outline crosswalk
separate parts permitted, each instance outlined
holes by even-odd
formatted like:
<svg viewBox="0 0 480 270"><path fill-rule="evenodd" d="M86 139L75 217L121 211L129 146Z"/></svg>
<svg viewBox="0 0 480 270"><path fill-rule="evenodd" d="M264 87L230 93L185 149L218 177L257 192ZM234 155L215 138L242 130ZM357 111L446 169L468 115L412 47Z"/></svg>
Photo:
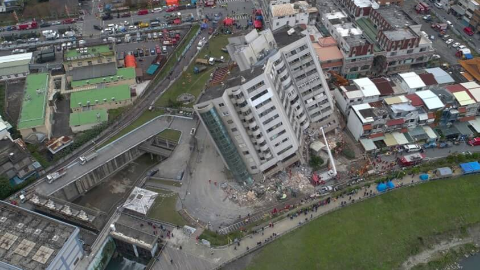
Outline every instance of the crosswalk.
<svg viewBox="0 0 480 270"><path fill-rule="evenodd" d="M245 226L249 224L257 221L263 218L264 217L264 213L260 213L258 214L253 216L248 219L248 223L244 220L241 221L233 224L227 227L223 228L218 231L219 234L224 235L238 230L245 227Z"/></svg>
<svg viewBox="0 0 480 270"><path fill-rule="evenodd" d="M236 19L234 20L250 19L250 16L246 14L240 14L242 15L238 15L228 16L230 18Z"/></svg>

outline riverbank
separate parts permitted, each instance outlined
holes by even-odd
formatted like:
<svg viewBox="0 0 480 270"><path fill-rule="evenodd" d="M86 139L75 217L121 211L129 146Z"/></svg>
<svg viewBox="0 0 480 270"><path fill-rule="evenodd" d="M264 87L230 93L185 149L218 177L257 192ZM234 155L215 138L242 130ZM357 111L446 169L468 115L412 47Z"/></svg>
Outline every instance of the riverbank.
<svg viewBox="0 0 480 270"><path fill-rule="evenodd" d="M320 267L327 269L398 269L407 258L429 249L437 241L435 237L447 232L464 231L466 226L480 222L480 212L475 210L480 203L480 178L476 176L466 176L458 178L436 181L417 186L404 188L351 206L319 218L306 225L302 228L281 238L267 246L253 258L252 262L248 264L248 269L314 269Z"/></svg>

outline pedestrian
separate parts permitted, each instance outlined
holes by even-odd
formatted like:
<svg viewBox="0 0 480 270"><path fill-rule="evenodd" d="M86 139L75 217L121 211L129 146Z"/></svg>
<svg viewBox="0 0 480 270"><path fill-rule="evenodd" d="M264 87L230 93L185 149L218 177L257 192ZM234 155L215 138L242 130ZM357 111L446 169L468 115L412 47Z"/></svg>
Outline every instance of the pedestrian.
<svg viewBox="0 0 480 270"><path fill-rule="evenodd" d="M311 214L310 216L311 220L313 218L313 214Z"/></svg>
<svg viewBox="0 0 480 270"><path fill-rule="evenodd" d="M173 264L173 259L170 260L171 264Z"/></svg>
<svg viewBox="0 0 480 270"><path fill-rule="evenodd" d="M209 180L209 184L211 184L211 180Z"/></svg>

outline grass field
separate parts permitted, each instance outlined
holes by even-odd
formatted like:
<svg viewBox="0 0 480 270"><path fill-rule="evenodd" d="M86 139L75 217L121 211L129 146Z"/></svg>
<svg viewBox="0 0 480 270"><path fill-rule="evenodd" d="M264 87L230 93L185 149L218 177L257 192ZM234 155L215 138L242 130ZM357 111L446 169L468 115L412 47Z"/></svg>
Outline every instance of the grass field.
<svg viewBox="0 0 480 270"><path fill-rule="evenodd" d="M177 130L169 129L165 129L165 130L159 133L158 136L159 137L170 141L179 143L177 142L179 141L181 134L181 132Z"/></svg>
<svg viewBox="0 0 480 270"><path fill-rule="evenodd" d="M155 219L172 223L181 226L187 225L187 223L179 213L175 209L176 202L178 198L178 194L174 194L176 195L164 198L160 196L156 198L154 204L150 210L147 217ZM167 191L165 190L149 188L149 190L156 192L160 194L171 194L174 192Z"/></svg>
<svg viewBox="0 0 480 270"><path fill-rule="evenodd" d="M182 52L183 52L190 41L193 38L200 27L200 25L193 25L189 33L188 34L177 47L173 53L178 55L179 57ZM159 75L156 80L159 81L163 80L166 77L173 67L177 62L177 57L173 56L172 56L163 67L161 70Z"/></svg>
<svg viewBox="0 0 480 270"><path fill-rule="evenodd" d="M192 62L187 69L181 76L162 96L156 103L157 106L166 107L170 106L175 103L178 96L183 93L190 93L197 98L210 78L210 73L214 70L214 66L208 66L208 69L199 74L194 74L193 70L196 64ZM228 53L221 52L221 48L226 46L228 43L228 35L221 35L211 38L208 45L203 48L198 55L197 58L205 58L205 54L217 58L223 56L227 61L229 58ZM194 103L189 103L186 107L192 107Z"/></svg>
<svg viewBox="0 0 480 270"><path fill-rule="evenodd" d="M475 175L455 179L431 182L414 187L409 187L383 195L329 214L284 237L267 246L254 258L247 269L255 270L282 269L396 269L411 255L416 254L425 249L436 235L445 234L455 231L462 231L470 225L480 223L480 212L478 208L480 204L480 177Z"/></svg>

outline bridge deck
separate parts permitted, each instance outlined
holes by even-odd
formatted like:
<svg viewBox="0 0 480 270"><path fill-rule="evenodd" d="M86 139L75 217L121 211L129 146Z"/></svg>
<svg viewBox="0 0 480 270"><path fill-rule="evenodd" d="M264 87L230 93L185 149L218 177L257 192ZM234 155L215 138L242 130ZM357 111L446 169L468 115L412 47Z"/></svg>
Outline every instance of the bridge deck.
<svg viewBox="0 0 480 270"><path fill-rule="evenodd" d="M168 128L177 129L183 131L184 127L191 125L186 125L187 122L192 120L182 117L177 117L161 116L153 120L134 130L106 146L98 150L98 155L95 159L88 162L84 165L81 165L77 162L68 166L67 174L56 181L50 184L43 180L35 189L37 192L44 195L50 195L61 189L107 162L133 148L155 135ZM174 121L167 121L171 119Z"/></svg>

